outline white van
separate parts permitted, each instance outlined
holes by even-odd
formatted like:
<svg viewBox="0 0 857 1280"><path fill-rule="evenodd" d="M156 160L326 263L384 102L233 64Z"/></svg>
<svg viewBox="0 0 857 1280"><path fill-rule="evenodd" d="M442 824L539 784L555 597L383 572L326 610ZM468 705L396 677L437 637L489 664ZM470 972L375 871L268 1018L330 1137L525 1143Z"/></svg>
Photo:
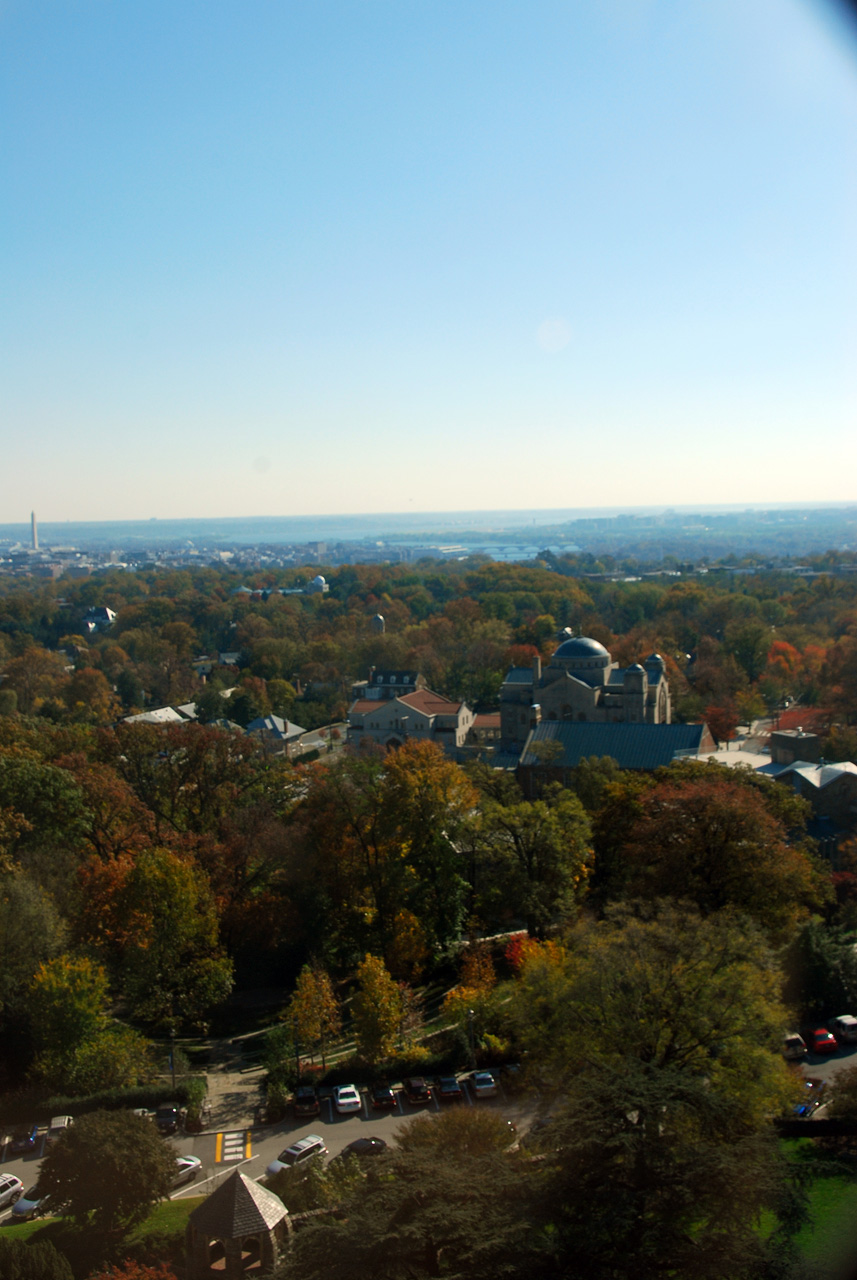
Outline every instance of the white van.
<svg viewBox="0 0 857 1280"><path fill-rule="evenodd" d="M857 1017L846 1014L833 1018L830 1023L830 1029L840 1043L857 1043Z"/></svg>
<svg viewBox="0 0 857 1280"><path fill-rule="evenodd" d="M266 1169L266 1176L270 1177L284 1169L298 1166L316 1157L326 1154L327 1150L322 1136L311 1134L291 1146L280 1154Z"/></svg>

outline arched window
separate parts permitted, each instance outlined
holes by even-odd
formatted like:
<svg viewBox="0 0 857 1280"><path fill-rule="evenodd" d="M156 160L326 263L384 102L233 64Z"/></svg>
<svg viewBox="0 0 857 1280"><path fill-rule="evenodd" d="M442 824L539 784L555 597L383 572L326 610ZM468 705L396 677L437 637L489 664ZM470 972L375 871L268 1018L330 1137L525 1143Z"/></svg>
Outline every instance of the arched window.
<svg viewBox="0 0 857 1280"><path fill-rule="evenodd" d="M219 1239L213 1239L208 1241L208 1263L209 1269L215 1274L223 1274L225 1270L225 1247L223 1241Z"/></svg>
<svg viewBox="0 0 857 1280"><path fill-rule="evenodd" d="M242 1241L242 1267L245 1272L254 1270L258 1271L261 1267L262 1260L261 1253L261 1242L259 1236L247 1236Z"/></svg>

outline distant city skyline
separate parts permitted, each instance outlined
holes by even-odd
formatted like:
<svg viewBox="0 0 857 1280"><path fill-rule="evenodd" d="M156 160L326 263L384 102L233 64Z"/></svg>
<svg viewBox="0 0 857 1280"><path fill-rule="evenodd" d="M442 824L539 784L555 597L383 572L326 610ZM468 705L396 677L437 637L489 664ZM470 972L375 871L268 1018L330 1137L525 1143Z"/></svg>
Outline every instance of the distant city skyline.
<svg viewBox="0 0 857 1280"><path fill-rule="evenodd" d="M857 28L832 0L724 0L712 7L665 0L536 0L522 7L444 0L422 7L381 0L277 6L253 0L124 0L8 0L0 12L0 103L4 118L4 201L1 208L0 524L40 525L76 521L484 512L844 504L853 500L857 452Z"/></svg>

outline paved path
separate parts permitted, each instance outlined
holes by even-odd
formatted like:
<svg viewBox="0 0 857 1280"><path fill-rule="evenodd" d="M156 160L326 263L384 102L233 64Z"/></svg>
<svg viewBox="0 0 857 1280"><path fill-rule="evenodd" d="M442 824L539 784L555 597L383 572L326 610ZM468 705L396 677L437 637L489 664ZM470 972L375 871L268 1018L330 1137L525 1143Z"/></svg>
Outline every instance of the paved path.
<svg viewBox="0 0 857 1280"><path fill-rule="evenodd" d="M249 1067L243 1066L241 1051L233 1046L230 1041L216 1042L212 1047L213 1064L206 1069L210 1115L206 1116L205 1130L242 1129L253 1124L257 1106L263 1101L262 1086L265 1074L264 1068L256 1065Z"/></svg>

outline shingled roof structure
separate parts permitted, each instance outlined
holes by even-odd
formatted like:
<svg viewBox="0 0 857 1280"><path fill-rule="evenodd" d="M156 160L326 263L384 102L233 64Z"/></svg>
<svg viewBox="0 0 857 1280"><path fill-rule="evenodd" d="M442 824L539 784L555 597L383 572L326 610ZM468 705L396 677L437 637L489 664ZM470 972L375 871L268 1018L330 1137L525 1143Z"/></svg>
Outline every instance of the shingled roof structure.
<svg viewBox="0 0 857 1280"><path fill-rule="evenodd" d="M249 1269L256 1274L265 1274L276 1267L290 1229L288 1211L280 1198L236 1169L210 1196L189 1215L186 1231L187 1280L198 1280L211 1274L213 1268L226 1280L240 1280Z"/></svg>
<svg viewBox="0 0 857 1280"><path fill-rule="evenodd" d="M278 1196L247 1177L237 1170L188 1216L198 1232L212 1236L236 1238L270 1230L286 1217L288 1211Z"/></svg>

